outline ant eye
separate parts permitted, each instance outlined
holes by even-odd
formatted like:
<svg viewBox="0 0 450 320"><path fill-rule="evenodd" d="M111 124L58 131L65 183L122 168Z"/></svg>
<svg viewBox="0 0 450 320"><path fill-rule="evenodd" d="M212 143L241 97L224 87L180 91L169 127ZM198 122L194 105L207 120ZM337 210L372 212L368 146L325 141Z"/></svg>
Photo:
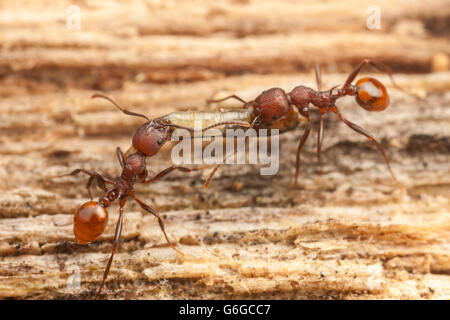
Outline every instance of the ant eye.
<svg viewBox="0 0 450 320"><path fill-rule="evenodd" d="M160 145L162 145L164 141L161 137L160 139L157 140L157 143Z"/></svg>
<svg viewBox="0 0 450 320"><path fill-rule="evenodd" d="M369 111L382 111L388 107L389 103L389 97L386 89L382 83L377 80L373 78L363 78L357 81L356 86L358 89L356 97L355 97L358 104L363 108Z"/></svg>
<svg viewBox="0 0 450 320"><path fill-rule="evenodd" d="M275 114L272 118L273 120L277 120L278 118L277 114L276 116Z"/></svg>
<svg viewBox="0 0 450 320"><path fill-rule="evenodd" d="M78 243L82 244L86 244L91 242L98 238L104 231L107 225L108 217L108 212L104 207L100 206L98 202L94 201L89 201L82 205L76 212L74 218L74 234L76 239Z"/></svg>

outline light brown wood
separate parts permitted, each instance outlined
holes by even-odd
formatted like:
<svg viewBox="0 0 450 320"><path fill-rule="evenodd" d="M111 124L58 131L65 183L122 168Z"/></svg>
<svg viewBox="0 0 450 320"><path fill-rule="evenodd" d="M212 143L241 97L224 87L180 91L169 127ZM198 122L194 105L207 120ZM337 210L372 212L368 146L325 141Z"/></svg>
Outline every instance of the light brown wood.
<svg viewBox="0 0 450 320"><path fill-rule="evenodd" d="M205 99L235 93L248 100L274 85L289 90L300 83L315 88L313 65L321 63L324 89L343 83L351 68L365 57L389 64L399 85L412 95L394 89L386 75L372 74L387 85L392 103L383 113L370 113L358 107L351 97L338 102L343 115L375 135L385 148L394 171L405 190L396 189L378 152L369 141L356 134L330 114L326 118L322 160L323 176L318 180L319 167L315 156L316 122L305 148L299 187L291 196L287 194L292 182L297 144L305 126L280 136L280 172L274 176L260 176L258 165L223 166L207 190L202 187L209 172L174 173L151 185L136 185L136 194L163 215L168 235L186 255L182 258L167 246L155 218L144 213L131 200L126 206L122 242L111 269L103 297L122 299L284 298L299 299L450 299L450 94L450 71L431 72L434 57L449 57L448 31L438 26L449 15L447 2L378 1L382 11L382 31L368 31L365 27L366 9L373 1L342 1L332 4L327 1L291 1L151 2L86 2L81 6L82 30L70 31L65 28L66 8L73 3L40 1L4 2L0 10L0 229L0 298L39 299L68 298L93 298L109 256L118 208L112 205L107 230L95 243L85 246L75 244L72 230L73 212L88 198L85 177L50 178L81 167L115 177L121 172L115 153L117 145L126 151L136 128L143 120L123 115L105 101L89 99L94 92L105 91L123 105L154 118L178 110L207 110L240 106L234 102L206 106ZM169 144L146 163L152 174L170 166ZM68 288L68 281L75 269L80 271L81 288Z"/></svg>

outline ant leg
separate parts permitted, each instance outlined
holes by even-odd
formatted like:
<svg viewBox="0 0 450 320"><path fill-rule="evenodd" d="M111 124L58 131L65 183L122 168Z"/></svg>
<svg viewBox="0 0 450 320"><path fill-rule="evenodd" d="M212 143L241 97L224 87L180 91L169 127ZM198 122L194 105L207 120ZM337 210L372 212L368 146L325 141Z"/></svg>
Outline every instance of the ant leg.
<svg viewBox="0 0 450 320"><path fill-rule="evenodd" d="M387 74L390 78L393 85L398 89L402 91L404 91L404 89L397 85L393 78L392 74L388 68L380 65L381 64L376 63L369 59L365 59L348 75L347 79L342 88L343 89L347 89L351 84L363 67L369 64L371 65L380 71Z"/></svg>
<svg viewBox="0 0 450 320"><path fill-rule="evenodd" d="M217 164L216 166L210 174L207 179L204 185L204 187L206 190L209 186L210 182L211 182L213 177L217 171L221 166L223 164ZM233 152L233 156L235 153L236 152Z"/></svg>
<svg viewBox="0 0 450 320"><path fill-rule="evenodd" d="M230 99L235 99L245 104L247 103L247 102L243 100L243 99L236 95L231 95L224 98L215 100L211 99L206 100L206 103L215 103L224 101Z"/></svg>
<svg viewBox="0 0 450 320"><path fill-rule="evenodd" d="M200 130L203 132L215 127L225 125L235 125L247 128L250 128L254 126L258 119L258 117L255 117L251 124L245 121L236 121L220 122L206 127ZM190 169L182 167L173 166L166 169L170 171L177 170L183 171L183 170L187 169L191 171L196 170L200 170L211 167L210 165L195 169ZM218 164L214 169L208 178L205 184L205 188L208 188L210 182L213 176L218 169L222 164ZM167 125L177 128L185 129L191 132L196 131L192 128L171 124ZM156 180L156 177L149 181L143 182L146 183ZM231 155L232 154L225 156L224 160ZM235 151L233 154L237 152ZM170 168L175 167L172 169Z"/></svg>
<svg viewBox="0 0 450 320"><path fill-rule="evenodd" d="M126 199L120 199L119 202L119 215L115 230L114 242L112 247L111 254L104 272L102 282L100 287L96 294L95 299L97 299L104 286L107 277L112 263L115 252L118 249L122 229L123 219L123 208L126 202Z"/></svg>
<svg viewBox="0 0 450 320"><path fill-rule="evenodd" d="M90 189L94 180L95 176L94 175L90 177L87 183L86 187L88 191L91 201L93 201L93 197Z"/></svg>
<svg viewBox="0 0 450 320"><path fill-rule="evenodd" d="M339 118L349 127L353 130L360 134L365 136L366 137L375 144L377 148L383 157L385 163L392 177L392 178L399 187L402 188L401 184L399 183L394 174L389 163L387 156L383 148L367 131L355 124L345 119L340 112L336 109L336 113Z"/></svg>
<svg viewBox="0 0 450 320"><path fill-rule="evenodd" d="M120 148L121 147L117 147L116 151L119 162L122 168L124 168L124 157L122 152Z"/></svg>
<svg viewBox="0 0 450 320"><path fill-rule="evenodd" d="M295 174L294 183L289 192L290 193L294 190L296 189L297 185L298 176L300 171L301 163L301 154L302 148L307 139L311 129L311 124L312 120L309 111L303 114L307 119L309 121L307 122L307 126L303 134L298 146L296 160L296 170Z"/></svg>
<svg viewBox="0 0 450 320"><path fill-rule="evenodd" d="M163 170L157 174L157 175L150 179L141 182L145 184L153 182L165 176L171 172L175 170L178 170L185 173L193 171L198 171L211 167L210 165L205 166L197 168L190 168L179 166L173 165Z"/></svg>
<svg viewBox="0 0 450 320"><path fill-rule="evenodd" d="M225 125L236 125L242 127L248 128L253 127L254 124L258 118L259 117L256 117L251 124L245 121L231 121L221 122L214 124L213 124L202 129L200 130L203 132L215 127ZM195 132L195 129L183 126L172 124L168 124L165 126L170 126L176 128L183 129L187 130L191 132ZM217 170L221 165L222 164L218 164L215 168L209 177L206 183L205 184L205 188L208 188L209 182L211 181L212 177ZM211 166L205 166L207 167L202 167L198 169L197 170L200 170L205 168L209 168ZM196 170L197 169L190 169L192 170ZM177 169L181 171L183 170L179 169ZM147 183L149 182L145 182L143 183ZM177 167L180 168L182 167Z"/></svg>
<svg viewBox="0 0 450 320"><path fill-rule="evenodd" d="M321 148L323 137L323 119L324 113L320 112L319 119L319 123L317 141L317 156L319 164L320 171L319 176L319 181L322 175L321 153ZM321 91L322 85L322 81L319 64L316 63L315 68L315 73L317 88L318 91ZM321 111L321 108L318 110Z"/></svg>
<svg viewBox="0 0 450 320"><path fill-rule="evenodd" d="M104 190L106 190L105 183L108 183L114 185L114 182L104 177L100 174L96 172L92 172L86 169L76 169L71 172L71 173L60 175L58 177L70 176L74 176L81 172L85 174L90 176L90 177L86 186L87 189L89 193L91 200L93 199L92 194L90 189L94 180L98 183L99 187L103 189Z"/></svg>
<svg viewBox="0 0 450 320"><path fill-rule="evenodd" d="M107 191L106 184L107 183L114 184L114 182L110 180L108 180L102 176L98 174L95 175L97 184L102 190L106 192Z"/></svg>
<svg viewBox="0 0 450 320"><path fill-rule="evenodd" d="M206 131L210 129L218 126L227 125L235 125L247 128L251 127L252 125L245 121L229 121L227 122L221 122L214 124L213 124L202 129L202 131Z"/></svg>
<svg viewBox="0 0 450 320"><path fill-rule="evenodd" d="M238 121L230 121L220 122L213 124L201 129L202 130L197 130L203 132L215 127L219 126L228 125L236 125L241 127L248 128L252 125L245 121L241 121L237 120ZM174 124L166 124L162 126L167 126L180 129L184 129L190 132L193 132L197 131L193 128L188 127Z"/></svg>
<svg viewBox="0 0 450 320"><path fill-rule="evenodd" d="M323 121L324 113L320 113L319 118L319 123L317 141L317 157L319 164L320 171L319 174L319 179L321 178L322 174L321 152L321 148L323 139Z"/></svg>
<svg viewBox="0 0 450 320"><path fill-rule="evenodd" d="M237 152L237 150L235 150L235 151L227 155L223 158L223 163L220 163L216 165L216 166L210 174L205 183L204 187L206 190L209 186L210 182L211 182L213 177L217 171L222 165L222 164L226 162L226 158L227 159L232 156L234 156ZM248 142L244 141L244 145L245 144ZM246 137L247 139L247 136Z"/></svg>
<svg viewBox="0 0 450 320"><path fill-rule="evenodd" d="M106 96L105 95L96 93L91 96L91 98L103 98L107 100L117 107L121 112L127 115L135 116L144 118L148 121L150 121L150 119L146 116L145 115L130 111L123 108L115 101L111 98Z"/></svg>
<svg viewBox="0 0 450 320"><path fill-rule="evenodd" d="M227 160L230 156L234 156L236 154L237 150L236 150L228 155L227 155L223 158L223 162L219 164L218 163L209 176L206 182L205 183L204 187L206 190L209 186L210 182L211 182L213 177L222 164L226 162L226 158ZM255 124L259 121L259 116L256 116L252 122L250 126L250 128L253 128ZM249 137L250 136L245 136L244 146L245 145L247 144L247 140Z"/></svg>
<svg viewBox="0 0 450 320"><path fill-rule="evenodd" d="M159 224L160 228L163 233L166 240L169 246L178 253L182 255L184 255L181 251L176 248L170 241L165 231L164 223L158 213L156 212L149 206L140 200L135 196L134 192L131 192L129 195L138 203L141 208L150 213L158 219Z"/></svg>
<svg viewBox="0 0 450 320"><path fill-rule="evenodd" d="M320 68L319 64L316 64L315 67L315 72L316 82L318 90L319 91L321 91L322 86L322 82L321 77Z"/></svg>
<svg viewBox="0 0 450 320"><path fill-rule="evenodd" d="M72 176L76 175L81 172L90 176L97 176L104 180L105 182L110 184L114 184L114 181L111 180L104 177L100 174L96 172L92 172L86 169L83 169L79 168L81 169L76 169L71 172L67 174L59 175L56 177Z"/></svg>

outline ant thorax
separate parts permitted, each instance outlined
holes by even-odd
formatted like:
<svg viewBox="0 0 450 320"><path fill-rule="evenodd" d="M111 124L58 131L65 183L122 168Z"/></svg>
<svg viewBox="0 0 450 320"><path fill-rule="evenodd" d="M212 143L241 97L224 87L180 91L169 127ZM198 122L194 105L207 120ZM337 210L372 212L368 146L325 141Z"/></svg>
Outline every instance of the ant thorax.
<svg viewBox="0 0 450 320"><path fill-rule="evenodd" d="M133 176L142 176L142 175L146 170L145 157L142 153L138 152L136 152L127 157L125 161L124 162L124 166L123 171L121 176L124 180L128 180Z"/></svg>
<svg viewBox="0 0 450 320"><path fill-rule="evenodd" d="M115 200L123 195L128 195L132 190L137 177L143 180L147 177L147 172L145 160L145 156L141 152L136 152L127 157L125 161L122 173L120 177L116 182L113 187L113 188L107 191L99 198L99 202L102 206L106 208Z"/></svg>

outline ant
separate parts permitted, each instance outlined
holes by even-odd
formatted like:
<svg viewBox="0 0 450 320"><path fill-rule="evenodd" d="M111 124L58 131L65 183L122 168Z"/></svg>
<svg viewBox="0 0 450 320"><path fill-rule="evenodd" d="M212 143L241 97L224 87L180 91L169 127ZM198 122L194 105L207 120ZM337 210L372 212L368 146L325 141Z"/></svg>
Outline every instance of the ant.
<svg viewBox="0 0 450 320"><path fill-rule="evenodd" d="M119 215L116 225L111 253L104 272L101 285L96 294L96 299L102 290L110 270L114 255L118 247L123 223L123 209L129 197L136 201L140 207L157 218L161 230L169 246L182 256L184 254L170 242L166 233L163 221L158 213L151 207L136 197L133 187L137 178L142 183L147 184L163 177L174 170L178 170L185 173L205 169L203 168L190 168L173 165L161 171L152 178L147 179L148 174L145 161L147 157L152 157L156 155L165 142L169 140L174 128L182 128L194 133L194 129L172 123L168 118L159 118L151 120L145 115L126 110L121 107L112 99L102 94L94 94L91 98L104 98L112 103L125 114L143 118L148 121L138 128L133 136L131 149L124 154L118 146L116 150L117 157L122 168L122 174L114 181L109 179L96 172L92 172L85 169L75 169L70 173L59 176L68 176L83 173L90 176L86 186L91 200L79 206L74 216L74 234L77 242L81 244L87 244L96 240L105 230L108 220L108 213L107 208L117 199L119 206ZM234 125L247 127L249 123L242 121L222 121L206 126L201 132L217 126ZM94 201L90 188L95 182L103 192L98 201ZM107 184L113 186L108 189Z"/></svg>
<svg viewBox="0 0 450 320"><path fill-rule="evenodd" d="M384 149L372 135L362 128L343 117L335 104L338 99L345 96L354 96L358 105L368 111L375 111L379 112L385 110L389 104L389 96L383 84L374 78L366 77L359 79L354 86L352 83L363 67L369 64L389 76L394 86L403 91L395 82L390 72L369 59L364 59L348 76L342 87L335 86L328 90L322 91L322 81L319 66L316 64L315 73L318 90L302 85L295 87L291 92L287 93L282 89L277 87L266 90L253 100L248 102L236 95L232 95L216 100L207 100L208 103L220 102L229 99L236 99L244 104L243 109L253 109L256 115L251 127L273 127L274 123L283 119L291 114L292 106L296 107L300 114L307 119L306 128L298 145L296 157L296 168L294 182L290 190L296 189L301 166L301 152L311 130L312 119L310 110L311 105L317 107L319 112L319 123L317 139L317 157L320 164L321 160L321 148L323 137L323 124L324 116L328 111L334 113L350 128L373 142L381 154L394 182L401 188L400 184L393 173ZM220 165L217 165L208 179L209 182Z"/></svg>

